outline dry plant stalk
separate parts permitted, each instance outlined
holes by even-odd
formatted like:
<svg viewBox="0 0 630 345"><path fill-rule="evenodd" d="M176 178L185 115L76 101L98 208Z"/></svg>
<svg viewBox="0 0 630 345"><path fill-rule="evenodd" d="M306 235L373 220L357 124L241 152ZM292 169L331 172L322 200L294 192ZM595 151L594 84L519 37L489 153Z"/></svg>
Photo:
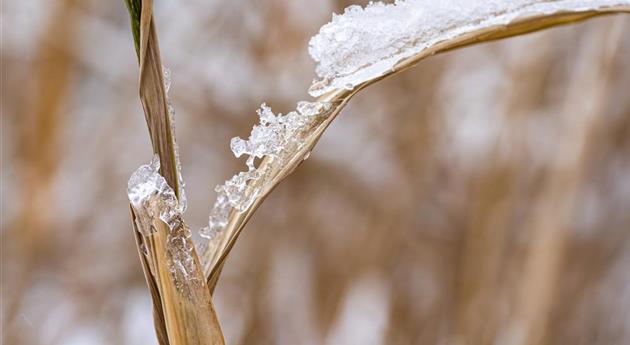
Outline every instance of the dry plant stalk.
<svg viewBox="0 0 630 345"><path fill-rule="evenodd" d="M148 198L140 205L132 203L133 220L138 249L149 288L153 297L155 326L161 344L223 344L224 340L212 305L211 294L217 283L224 263L244 226L269 193L307 158L323 133L351 98L359 91L376 82L410 68L431 55L475 44L514 36L611 13L630 12L630 4L611 6L574 7L556 11L525 11L504 23L497 19L506 12L496 11L497 21L490 18L482 25L427 45L413 54L400 59L382 73L367 76L349 87L332 87L313 84L319 91L317 101L306 106L318 106L298 133L301 144L285 148L281 157L265 155L257 168L253 169L253 154L251 158L250 172L258 173L254 178L245 179L245 193L256 191L244 208L231 208L225 225L204 248L200 262L180 212L167 215L168 221L160 213L160 203L171 203L170 194L179 198L181 190L178 175L173 133L165 90L155 25L152 19L152 0L126 0L132 20L132 25L140 66L140 94L155 154L159 157L159 163L155 162L151 177L157 180L163 198ZM179 276L169 267L179 255L189 255L190 275ZM172 244L174 236L179 241L177 246ZM151 166L144 166L140 169L150 170ZM159 185L162 178L167 186Z"/></svg>
<svg viewBox="0 0 630 345"><path fill-rule="evenodd" d="M160 344L224 344L223 337L212 302L210 292L205 282L190 236L186 236L189 231L182 218L178 218L178 225L174 228L155 217L148 217L151 224L143 224L140 218L159 212L153 204L139 206L132 204L132 216L139 255L142 263L146 280L151 292L154 308L154 321ZM140 67L140 95L154 151L160 162L160 174L173 189L175 196L179 198L181 194L181 188L179 184L174 145L174 136L168 108L157 36L152 14L152 0L127 1L133 24ZM192 268L182 280L171 266L179 263L177 256L183 253L182 247L194 249L184 253L192 262Z"/></svg>

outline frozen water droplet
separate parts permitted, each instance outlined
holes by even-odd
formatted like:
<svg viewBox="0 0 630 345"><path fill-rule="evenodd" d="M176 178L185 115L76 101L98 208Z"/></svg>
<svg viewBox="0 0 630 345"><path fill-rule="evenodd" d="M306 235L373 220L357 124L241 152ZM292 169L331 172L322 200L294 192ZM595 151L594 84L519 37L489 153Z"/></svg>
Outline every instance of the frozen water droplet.
<svg viewBox="0 0 630 345"><path fill-rule="evenodd" d="M276 117L271 110L270 106L269 108L265 103L263 103L260 108L257 112L259 116L261 125L262 124L267 124L276 122Z"/></svg>
<svg viewBox="0 0 630 345"><path fill-rule="evenodd" d="M297 110L301 115L308 116L315 116L320 115L324 113L330 109L330 103L318 102L308 102L302 101L297 103Z"/></svg>
<svg viewBox="0 0 630 345"><path fill-rule="evenodd" d="M231 139L231 145L230 143L231 149L232 151L237 158L246 153L248 149L247 146L247 142L239 137L236 137Z"/></svg>
<svg viewBox="0 0 630 345"><path fill-rule="evenodd" d="M199 233L201 237L211 240L217 237L219 235L218 234L225 225L223 224L213 224L208 226L201 229Z"/></svg>
<svg viewBox="0 0 630 345"><path fill-rule="evenodd" d="M179 147L175 139L176 135L175 118L175 110L168 94L170 90L172 78L171 75L171 71L167 67L163 66L162 67L163 78L165 91L166 93L167 109L169 117L170 127L173 140L173 144L176 163L178 183L179 187L179 206L182 213L187 209L187 200L185 190L185 183L183 179L181 163L179 153Z"/></svg>
<svg viewBox="0 0 630 345"><path fill-rule="evenodd" d="M153 220L157 217L172 228L175 224L176 217L181 215L181 209L173 190L167 183L163 176L159 174L159 169L160 165L158 156L154 156L150 164L140 166L132 175L128 182L128 197L133 207L139 222L140 231L146 234L154 231L152 224Z"/></svg>
<svg viewBox="0 0 630 345"><path fill-rule="evenodd" d="M167 94L170 90L171 84L171 73L170 69L162 65L163 79L165 91Z"/></svg>

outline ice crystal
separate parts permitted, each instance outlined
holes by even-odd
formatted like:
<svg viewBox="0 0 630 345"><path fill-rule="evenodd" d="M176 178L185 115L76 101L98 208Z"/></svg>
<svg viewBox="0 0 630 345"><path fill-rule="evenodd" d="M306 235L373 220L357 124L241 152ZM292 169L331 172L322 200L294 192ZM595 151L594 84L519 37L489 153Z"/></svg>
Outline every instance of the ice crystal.
<svg viewBox="0 0 630 345"><path fill-rule="evenodd" d="M171 73L170 69L165 66L162 65L163 80L164 84L165 91L167 94L170 90L172 80L171 77Z"/></svg>
<svg viewBox="0 0 630 345"><path fill-rule="evenodd" d="M185 189L185 183L182 174L182 168L179 153L179 147L175 139L176 134L175 121L175 110L168 94L172 82L170 70L166 67L162 66L164 85L166 96L172 139L173 137L173 144L179 188L179 202L182 213L187 209L187 201Z"/></svg>
<svg viewBox="0 0 630 345"><path fill-rule="evenodd" d="M173 189L168 184L164 177L159 173L160 163L159 159L156 155L149 164L140 166L131 176L128 183L128 196L134 211L139 231L144 235L148 236L155 232L154 222L158 219L167 224L169 229L166 246L168 257L167 265L177 287L182 287L191 279L195 277L194 271L196 268L190 231L183 221L182 216L183 208L178 201ZM143 243L139 249L148 256L148 249Z"/></svg>
<svg viewBox="0 0 630 345"><path fill-rule="evenodd" d="M191 232L187 225L178 216L179 223L171 231L167 237L167 262L168 268L173 277L176 288L183 290L192 281L199 277L196 273L197 267L194 257L194 246L191 237Z"/></svg>
<svg viewBox="0 0 630 345"><path fill-rule="evenodd" d="M162 175L159 174L160 163L159 159L156 155L152 160L150 164L140 166L132 175L128 182L128 197L135 211L140 223L140 229L144 234L148 234L154 230L151 222L155 217L157 211L157 217L170 227L174 226L175 217L181 214L182 210L179 204L174 192Z"/></svg>
<svg viewBox="0 0 630 345"><path fill-rule="evenodd" d="M218 195L210 215L208 226L204 228L200 231L200 235L207 238L214 238L220 231L224 229L227 224L230 212L234 209L241 211L247 209L258 195L260 190L257 188L248 187L248 182L259 177L259 171L256 169L245 172L241 172L228 180L222 185L217 186L215 189Z"/></svg>
<svg viewBox="0 0 630 345"><path fill-rule="evenodd" d="M284 115L280 114L276 115L264 102L258 111L259 123L254 126L248 139L236 137L231 140L230 147L236 157L248 156L246 163L248 170L240 173L215 188L218 195L210 215L208 226L200 230L200 235L205 238L214 239L226 227L231 211L246 211L261 193L260 187L255 187L251 181L260 179L265 175L261 168L255 168L255 159L269 157L279 160L284 160L289 158L286 153L301 148L304 143L303 132L320 116L325 116L331 108L330 103L318 102L298 102L297 110Z"/></svg>
<svg viewBox="0 0 630 345"><path fill-rule="evenodd" d="M309 41L309 53L317 63L316 73L322 79L314 82L309 92L313 96L319 96L335 89L351 89L364 82L381 76L393 68L398 62L440 42L487 27L508 24L518 17L530 13L555 13L569 10L574 11L585 11L598 8L630 4L628 0L474 0L397 0L393 5L380 2L369 3L365 8L358 6L349 6L342 15L333 15L331 22L323 26L317 35Z"/></svg>

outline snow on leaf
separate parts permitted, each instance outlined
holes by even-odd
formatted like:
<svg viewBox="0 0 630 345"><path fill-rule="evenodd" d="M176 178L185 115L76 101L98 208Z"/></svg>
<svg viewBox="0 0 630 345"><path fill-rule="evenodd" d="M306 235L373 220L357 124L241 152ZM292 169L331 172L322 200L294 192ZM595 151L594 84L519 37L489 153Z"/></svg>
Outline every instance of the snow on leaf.
<svg viewBox="0 0 630 345"><path fill-rule="evenodd" d="M323 26L317 35L311 38L309 45L309 53L317 63L316 72L320 79L314 81L308 92L315 98L336 89L351 89L364 82L380 77L395 67L398 62L436 44L470 32L498 25L506 25L525 14L538 13L582 12L609 7L630 5L628 0L492 0L397 0L392 5L379 2L370 3L364 8L357 6L350 6L340 15L333 15L331 22Z"/></svg>

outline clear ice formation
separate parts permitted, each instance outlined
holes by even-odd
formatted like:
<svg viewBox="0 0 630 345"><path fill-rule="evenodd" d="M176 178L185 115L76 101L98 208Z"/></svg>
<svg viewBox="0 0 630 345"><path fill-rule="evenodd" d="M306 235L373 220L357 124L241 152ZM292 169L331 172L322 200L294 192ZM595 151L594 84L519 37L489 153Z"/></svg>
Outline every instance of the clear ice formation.
<svg viewBox="0 0 630 345"><path fill-rule="evenodd" d="M356 5L346 8L344 13L340 15L333 14L332 21L322 27L317 35L311 38L309 45L309 53L317 63L316 72L320 80L315 80L308 92L315 98L336 89L352 89L363 82L377 78L383 75L395 67L397 63L418 53L438 43L479 29L508 24L517 18L527 14L538 13L552 14L567 11L585 11L599 8L630 5L629 0L592 0L588 1L562 0L397 0L393 5L380 2L369 3L365 8Z"/></svg>
<svg viewBox="0 0 630 345"><path fill-rule="evenodd" d="M196 272L197 266L194 256L194 252L195 248L192 239L191 231L183 221L181 215L176 218L178 222L176 226L172 228L167 238L167 259L168 268L173 277L176 288L182 291L186 289L191 281L196 281L199 277Z"/></svg>
<svg viewBox="0 0 630 345"><path fill-rule="evenodd" d="M149 164L140 166L131 176L128 182L128 187L127 191L129 200L136 213L139 223L139 229L144 235L148 235L155 231L152 222L156 216L172 229L176 224L176 217L181 215L183 211L183 207L178 201L173 190L164 178L159 172L160 164L159 157L155 156ZM157 216L154 211L158 212Z"/></svg>
<svg viewBox="0 0 630 345"><path fill-rule="evenodd" d="M271 157L275 160L285 160L290 158L286 153L301 148L304 143L303 131L309 128L318 117L325 116L331 108L330 103L316 102L299 102L296 110L285 115L279 114L275 115L265 103L257 112L259 117L259 124L254 126L248 140L236 137L231 140L231 148L236 158L245 155L249 156L246 162L248 170L240 173L215 188L218 195L209 218L208 226L200 230L200 236L210 239L216 238L225 228L232 210L241 211L247 210L261 193L260 186L249 181L260 179L264 176L263 168L256 168L254 163L257 158Z"/></svg>
<svg viewBox="0 0 630 345"><path fill-rule="evenodd" d="M158 218L167 225L169 229L166 248L168 269L173 276L175 284L178 288L182 288L187 282L196 277L195 272L196 268L190 231L183 221L182 216L185 206L177 200L174 190L168 184L164 177L159 173L160 163L159 159L156 155L149 164L140 166L132 175L128 182L128 198L134 210L139 231L144 235L148 236L156 232L155 222ZM144 246L140 248L144 254L148 256L148 249Z"/></svg>
<svg viewBox="0 0 630 345"><path fill-rule="evenodd" d="M182 209L182 214L187 208L187 200L185 190L185 185L184 180L182 174L182 170L179 153L179 147L175 139L176 135L175 120L175 112L174 107L172 103L168 94L172 83L171 74L170 70L166 67L162 66L164 85L166 96L168 110L172 137L173 143L172 143L175 155L176 167L179 186L179 198L178 198L180 206Z"/></svg>

